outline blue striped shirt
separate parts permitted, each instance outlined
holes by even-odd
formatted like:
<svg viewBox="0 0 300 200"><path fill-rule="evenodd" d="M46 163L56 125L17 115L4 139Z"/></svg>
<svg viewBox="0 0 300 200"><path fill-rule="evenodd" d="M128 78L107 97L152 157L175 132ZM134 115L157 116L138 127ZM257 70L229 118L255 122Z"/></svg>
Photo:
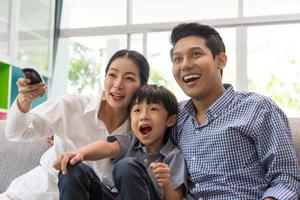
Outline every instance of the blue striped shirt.
<svg viewBox="0 0 300 200"><path fill-rule="evenodd" d="M279 199L298 199L300 192L300 172L288 123L287 117L283 112L273 101L266 97L256 93L244 92L235 92L231 85L224 85L226 89L223 95L216 100L208 109L205 114L207 119L206 123L200 125L196 119L196 111L191 100L180 102L179 107L179 112L177 125L172 129L171 136L175 143L178 144L182 151L187 164L188 172L188 182L189 190L187 195L187 199L262 199L266 197L273 197Z"/></svg>

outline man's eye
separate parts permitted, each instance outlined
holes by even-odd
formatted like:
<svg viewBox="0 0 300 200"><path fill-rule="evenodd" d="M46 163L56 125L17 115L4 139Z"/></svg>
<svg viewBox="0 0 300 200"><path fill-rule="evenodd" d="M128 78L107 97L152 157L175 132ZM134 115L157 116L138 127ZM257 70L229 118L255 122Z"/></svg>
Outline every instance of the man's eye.
<svg viewBox="0 0 300 200"><path fill-rule="evenodd" d="M173 59L173 63L179 63L181 60L181 58L179 57L174 57Z"/></svg>
<svg viewBox="0 0 300 200"><path fill-rule="evenodd" d="M197 57L201 56L201 53L199 52L193 52L192 55L193 57Z"/></svg>

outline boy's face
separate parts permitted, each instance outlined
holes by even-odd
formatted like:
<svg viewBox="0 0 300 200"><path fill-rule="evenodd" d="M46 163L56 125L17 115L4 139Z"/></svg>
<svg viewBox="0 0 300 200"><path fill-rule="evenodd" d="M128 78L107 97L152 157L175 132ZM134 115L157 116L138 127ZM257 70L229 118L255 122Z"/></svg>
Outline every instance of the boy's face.
<svg viewBox="0 0 300 200"><path fill-rule="evenodd" d="M130 113L131 123L131 128L134 134L139 140L139 141L145 145L149 153L154 153L160 150L163 146L163 140L165 132L168 127L173 126L176 122L176 114L169 117L167 112L163 105L159 103L152 103L148 104L146 100L139 104L135 104L132 108Z"/></svg>
<svg viewBox="0 0 300 200"><path fill-rule="evenodd" d="M198 100L208 98L223 87L221 78L220 71L224 66L226 62L226 57L225 53L221 53L214 58L213 57L212 53L206 44L205 39L197 36L188 36L179 40L174 47L172 62L173 62L173 73L174 77L179 85L186 94L193 99Z"/></svg>

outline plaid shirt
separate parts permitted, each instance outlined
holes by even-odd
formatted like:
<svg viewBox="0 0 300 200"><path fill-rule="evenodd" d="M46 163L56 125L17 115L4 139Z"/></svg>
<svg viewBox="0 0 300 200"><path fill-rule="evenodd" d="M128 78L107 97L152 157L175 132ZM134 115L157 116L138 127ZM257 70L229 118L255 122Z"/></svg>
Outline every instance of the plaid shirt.
<svg viewBox="0 0 300 200"><path fill-rule="evenodd" d="M258 199L268 197L274 197L278 199L298 199L300 191L300 172L288 123L287 117L273 101L268 98L256 93L244 92L235 92L231 85L224 85L226 90L222 96L213 103L205 113L207 120L205 124L199 124L196 119L195 115L196 111L191 100L179 103L179 113L177 125L172 129L171 136L175 143L179 145L187 162L189 191L187 195L187 199Z"/></svg>

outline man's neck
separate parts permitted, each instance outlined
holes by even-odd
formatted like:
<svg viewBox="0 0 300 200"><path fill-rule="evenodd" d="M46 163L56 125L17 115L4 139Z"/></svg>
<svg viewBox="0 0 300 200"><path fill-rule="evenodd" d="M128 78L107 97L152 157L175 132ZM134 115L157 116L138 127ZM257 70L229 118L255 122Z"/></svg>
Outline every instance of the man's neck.
<svg viewBox="0 0 300 200"><path fill-rule="evenodd" d="M214 90L214 92L209 95L206 96L201 98L193 98L192 100L194 105L196 109L196 116L198 123L203 124L207 121L207 119L205 113L214 102L221 96L222 96L225 91L225 89L222 84L222 87L219 87Z"/></svg>

